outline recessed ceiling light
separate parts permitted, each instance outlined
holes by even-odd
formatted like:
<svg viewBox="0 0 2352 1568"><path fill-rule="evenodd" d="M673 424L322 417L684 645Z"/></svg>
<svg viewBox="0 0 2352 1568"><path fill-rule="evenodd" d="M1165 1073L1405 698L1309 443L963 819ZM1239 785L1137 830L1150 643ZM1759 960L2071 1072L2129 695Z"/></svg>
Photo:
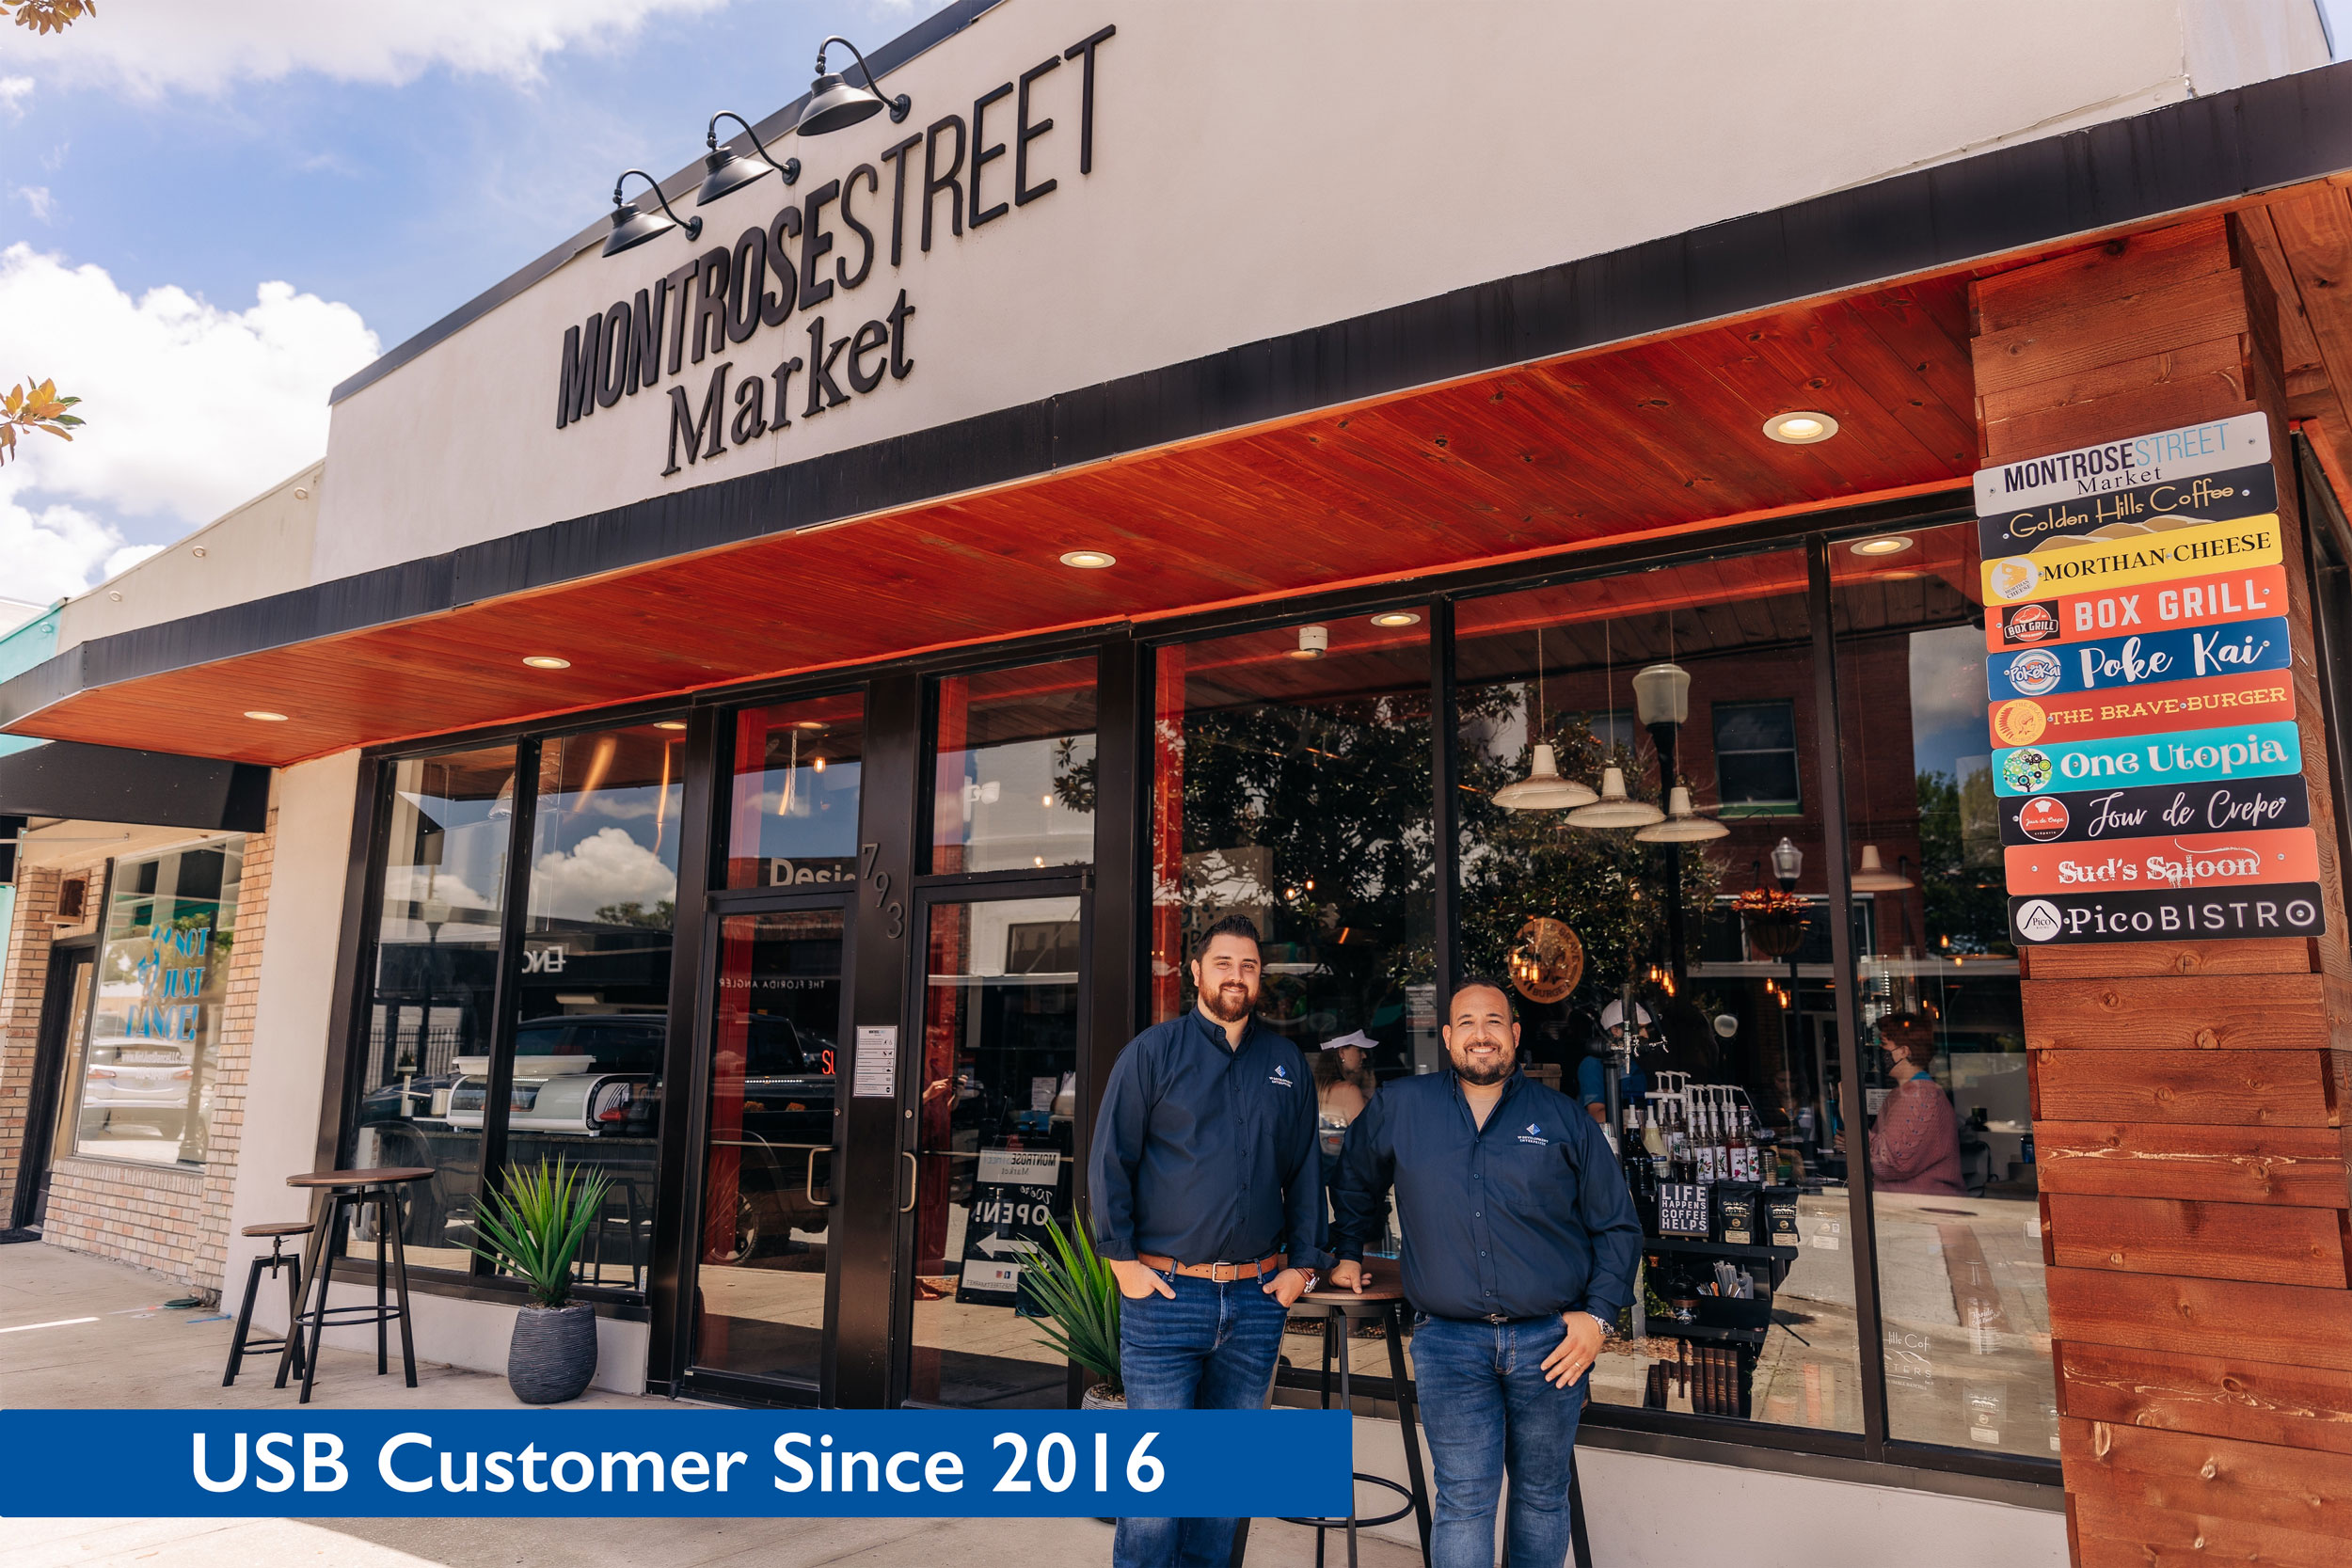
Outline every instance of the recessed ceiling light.
<svg viewBox="0 0 2352 1568"><path fill-rule="evenodd" d="M795 721L793 727L804 731L821 731L828 726L822 721L808 720Z"/></svg>
<svg viewBox="0 0 2352 1568"><path fill-rule="evenodd" d="M680 721L656 721L652 727L667 731L682 731L688 728L687 722Z"/></svg>
<svg viewBox="0 0 2352 1568"><path fill-rule="evenodd" d="M1116 557L1109 552L1098 549L1085 548L1064 552L1059 557L1060 564L1078 569L1103 569L1116 564Z"/></svg>
<svg viewBox="0 0 2352 1568"><path fill-rule="evenodd" d="M1792 411L1776 415L1763 423L1763 431L1771 439L1787 444L1810 444L1828 439L1838 433L1839 423L1831 414L1816 411Z"/></svg>
<svg viewBox="0 0 2352 1568"><path fill-rule="evenodd" d="M283 713L267 710L245 710L243 716L248 720L269 722L288 722L289 716Z"/></svg>
<svg viewBox="0 0 2352 1568"><path fill-rule="evenodd" d="M535 669L554 671L570 668L571 662L567 659L554 656L526 656L522 661L528 666Z"/></svg>
<svg viewBox="0 0 2352 1568"><path fill-rule="evenodd" d="M1418 624L1422 618L1419 613L1401 610L1394 610L1375 615L1369 618L1372 625L1386 628L1397 628Z"/></svg>
<svg viewBox="0 0 2352 1568"><path fill-rule="evenodd" d="M1911 537L1896 535L1879 537L1857 542L1851 546L1851 553L1861 556L1871 557L1890 556L1910 549L1915 542Z"/></svg>

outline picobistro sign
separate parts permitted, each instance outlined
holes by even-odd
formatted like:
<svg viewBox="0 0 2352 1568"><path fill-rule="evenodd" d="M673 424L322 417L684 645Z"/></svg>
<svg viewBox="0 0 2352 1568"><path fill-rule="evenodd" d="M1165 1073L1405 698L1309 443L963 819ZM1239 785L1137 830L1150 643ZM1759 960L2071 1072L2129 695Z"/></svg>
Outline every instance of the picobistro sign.
<svg viewBox="0 0 2352 1568"><path fill-rule="evenodd" d="M1983 469L1976 476L1987 647L1988 729L2014 939L2023 945L2312 935L2325 928L2317 848L2302 778L2280 524L2266 416L2244 415Z"/></svg>

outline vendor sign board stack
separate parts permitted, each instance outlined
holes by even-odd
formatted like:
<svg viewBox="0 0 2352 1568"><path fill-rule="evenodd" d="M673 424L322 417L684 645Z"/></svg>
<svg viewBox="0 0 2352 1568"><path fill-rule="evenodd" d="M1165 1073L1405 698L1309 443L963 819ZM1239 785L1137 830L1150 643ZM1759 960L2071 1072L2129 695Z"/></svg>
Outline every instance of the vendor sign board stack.
<svg viewBox="0 0 2352 1568"><path fill-rule="evenodd" d="M2249 414L1986 468L1975 476L1987 645L1988 724L2013 936L2019 945L2315 936L2325 928L2316 843L2311 825L2291 671L2284 552L2266 418Z"/></svg>

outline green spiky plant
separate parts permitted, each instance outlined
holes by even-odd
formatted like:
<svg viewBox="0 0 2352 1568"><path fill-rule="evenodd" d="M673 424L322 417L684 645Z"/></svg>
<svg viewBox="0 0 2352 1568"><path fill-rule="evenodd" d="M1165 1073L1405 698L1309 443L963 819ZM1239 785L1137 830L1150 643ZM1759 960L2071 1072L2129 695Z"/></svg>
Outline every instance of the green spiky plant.
<svg viewBox="0 0 2352 1568"><path fill-rule="evenodd" d="M503 1191L486 1191L478 1207L474 1227L489 1245L468 1244L471 1251L525 1281L533 1305L557 1309L568 1305L572 1285L572 1265L588 1230L602 1210L610 1181L603 1170L574 1168L559 1158L551 1164L544 1158L536 1167L512 1168Z"/></svg>
<svg viewBox="0 0 2352 1568"><path fill-rule="evenodd" d="M1088 1226L1073 1219L1066 1229L1060 1223L1048 1223L1048 1248L1031 1245L1023 1266L1023 1285L1043 1316L1039 1330L1042 1341L1100 1379L1107 1393L1124 1396L1120 1366L1121 1296L1113 1269L1097 1253Z"/></svg>

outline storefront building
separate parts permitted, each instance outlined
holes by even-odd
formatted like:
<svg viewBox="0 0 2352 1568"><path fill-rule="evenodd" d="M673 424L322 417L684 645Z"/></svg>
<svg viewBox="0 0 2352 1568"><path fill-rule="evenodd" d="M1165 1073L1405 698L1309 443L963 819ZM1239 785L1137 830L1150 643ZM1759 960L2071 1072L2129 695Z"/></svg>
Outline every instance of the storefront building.
<svg viewBox="0 0 2352 1568"><path fill-rule="evenodd" d="M1836 68L1762 17L1680 38L1660 18L1527 6L1450 12L1447 74L1418 8L1206 9L973 0L872 55L909 116L791 137L798 103L758 128L802 165L693 205L702 165L663 186L706 229L612 249L599 224L340 389L308 588L88 640L0 688L8 728L274 767L274 860L234 1217L277 1218L287 1174L329 1162L429 1165L405 1219L426 1355L497 1368L518 1290L465 1250L485 1181L559 1153L613 1179L583 1273L612 1385L767 1404L1058 1406L1077 1386L1015 1307L1021 1236L1084 1207L1089 1108L1132 1032L1184 1008L1186 936L1237 909L1266 933L1269 1022L1311 1051L1330 1140L1381 1080L1438 1068L1440 1000L1468 974L1511 979L1533 1070L1613 1093L1595 1050L1633 1019L1634 1182L1649 1229L1643 1309L1599 1362L1586 1430L1623 1562L1747 1541L1733 1520L1664 1516L1691 1463L1731 1465L1787 1544L1863 1528L1827 1481L1890 1489L1914 1560L2168 1561L2199 1551L2317 1564L2352 1530L2352 1268L2341 1112L2346 925L2339 864L2352 324L2335 286L2352 240L2352 87L2302 7L2118 7L2146 25L1998 6L1950 22L1894 12Z"/></svg>

